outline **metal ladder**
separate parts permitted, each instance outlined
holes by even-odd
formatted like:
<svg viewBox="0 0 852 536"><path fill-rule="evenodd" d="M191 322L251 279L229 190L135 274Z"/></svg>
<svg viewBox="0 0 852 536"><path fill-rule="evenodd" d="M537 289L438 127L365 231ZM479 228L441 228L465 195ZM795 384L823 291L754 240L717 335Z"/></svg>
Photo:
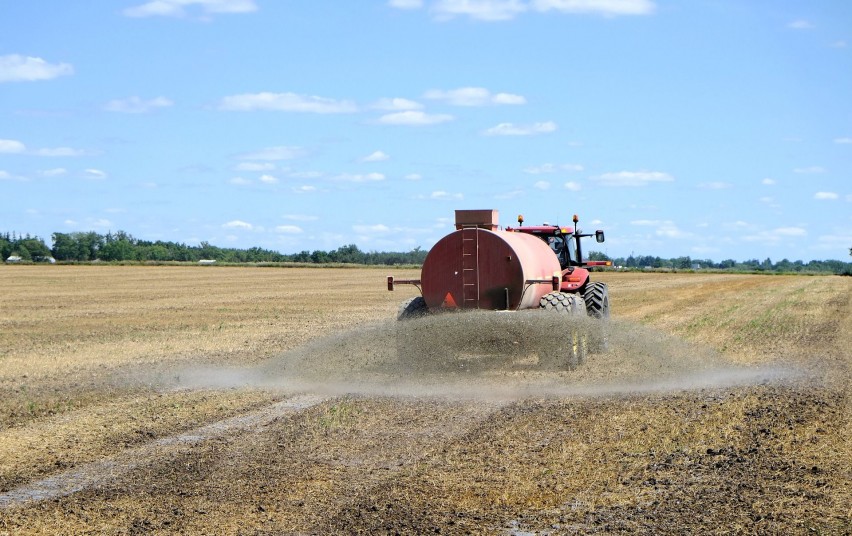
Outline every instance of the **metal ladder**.
<svg viewBox="0 0 852 536"><path fill-rule="evenodd" d="M463 308L478 308L479 304L479 284L478 261L478 239L479 235L477 227L464 227L462 230L462 263L463 303Z"/></svg>

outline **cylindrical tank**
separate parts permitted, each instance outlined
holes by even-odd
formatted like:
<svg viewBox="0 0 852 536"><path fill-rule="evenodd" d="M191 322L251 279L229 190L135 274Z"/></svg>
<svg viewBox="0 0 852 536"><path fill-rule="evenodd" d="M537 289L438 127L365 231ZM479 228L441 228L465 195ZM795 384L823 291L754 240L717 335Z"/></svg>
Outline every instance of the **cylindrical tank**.
<svg viewBox="0 0 852 536"><path fill-rule="evenodd" d="M544 283L526 284L530 280L551 280L553 276L561 273L559 261L548 245L540 238L524 233L476 228L464 228L445 236L432 247L423 264L421 275L422 293L427 305L431 309L442 308L521 309L538 307L540 298L552 290L551 284Z"/></svg>

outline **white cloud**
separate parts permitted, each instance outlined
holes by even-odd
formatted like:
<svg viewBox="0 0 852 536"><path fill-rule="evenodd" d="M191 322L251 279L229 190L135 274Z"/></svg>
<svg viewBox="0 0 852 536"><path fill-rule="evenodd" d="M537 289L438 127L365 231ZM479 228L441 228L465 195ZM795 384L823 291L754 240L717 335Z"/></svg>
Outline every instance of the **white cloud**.
<svg viewBox="0 0 852 536"><path fill-rule="evenodd" d="M421 175L417 173L412 173L404 176L405 181L406 180L413 181L418 181L422 179L422 175Z"/></svg>
<svg viewBox="0 0 852 536"><path fill-rule="evenodd" d="M772 208L781 208L780 204L776 202L775 198L771 196L763 196L765 197L760 197L758 200L762 203L763 203Z"/></svg>
<svg viewBox="0 0 852 536"><path fill-rule="evenodd" d="M428 91L423 95L426 99L443 101L451 105L474 107L496 104L513 105L525 104L526 100L523 96L506 93L499 93L493 96L488 89L479 87L464 87L447 91L434 89Z"/></svg>
<svg viewBox="0 0 852 536"><path fill-rule="evenodd" d="M506 93L498 93L491 98L493 104L510 105L519 105L526 104L526 100L524 96Z"/></svg>
<svg viewBox="0 0 852 536"><path fill-rule="evenodd" d="M431 11L435 17L441 20L451 19L457 16L468 16L475 20L493 21L509 20L528 9L526 4L520 0L438 0L432 4Z"/></svg>
<svg viewBox="0 0 852 536"><path fill-rule="evenodd" d="M790 238L803 237L807 235L807 233L805 229L797 227L783 227L767 231L761 231L754 234L742 236L742 239L749 242L777 243Z"/></svg>
<svg viewBox="0 0 852 536"><path fill-rule="evenodd" d="M243 178L238 176L239 177L234 177L229 180L229 183L240 186L243 186L251 184L252 182L251 180Z"/></svg>
<svg viewBox="0 0 852 536"><path fill-rule="evenodd" d="M692 233L680 230L673 222L667 221L661 224L655 231L655 235L673 239L680 239L691 238L695 235Z"/></svg>
<svg viewBox="0 0 852 536"><path fill-rule="evenodd" d="M447 114L427 114L421 111L414 111L410 110L395 113L387 114L379 118L379 123L391 125L421 126L438 124L454 120L454 116Z"/></svg>
<svg viewBox="0 0 852 536"><path fill-rule="evenodd" d="M295 159L303 156L307 153L304 148L296 146L276 146L263 149L255 152L245 154L238 157L242 160L250 160L269 161L288 160Z"/></svg>
<svg viewBox="0 0 852 536"><path fill-rule="evenodd" d="M440 189L439 191L434 191L430 194L425 197L426 198L436 200L459 200L463 199L463 194L459 193L449 193ZM419 197L424 199L424 195Z"/></svg>
<svg viewBox="0 0 852 536"><path fill-rule="evenodd" d="M513 123L501 123L494 127L483 131L483 134L489 136L527 136L547 133L551 133L557 130L557 126L555 122L550 121L546 122L542 122L529 125L516 125Z"/></svg>
<svg viewBox="0 0 852 536"><path fill-rule="evenodd" d="M390 232L391 230L389 227L383 224L377 224L373 225L355 225L352 227L354 231L360 234L384 234Z"/></svg>
<svg viewBox="0 0 852 536"><path fill-rule="evenodd" d="M629 223L633 226L646 226L654 228L654 233L658 236L675 239L686 238L690 238L694 234L680 230L675 223L670 220L634 220Z"/></svg>
<svg viewBox="0 0 852 536"><path fill-rule="evenodd" d="M299 234L303 232L303 230L301 227L293 225L280 225L275 227L275 232L282 234Z"/></svg>
<svg viewBox="0 0 852 536"><path fill-rule="evenodd" d="M666 173L660 172L638 171L640 172L621 171L623 172L606 173L590 179L597 182L605 186L645 186L654 182L670 182L675 181L673 177Z"/></svg>
<svg viewBox="0 0 852 536"><path fill-rule="evenodd" d="M386 178L384 174L378 173L356 174L343 173L332 178L335 180L360 183L365 182L373 182L382 181Z"/></svg>
<svg viewBox="0 0 852 536"><path fill-rule="evenodd" d="M810 22L806 20L800 19L791 22L787 24L787 27L792 29L801 30L813 29L815 26Z"/></svg>
<svg viewBox="0 0 852 536"><path fill-rule="evenodd" d="M580 184L576 182L572 181L568 181L562 186L566 189L570 191L580 191L582 188Z"/></svg>
<svg viewBox="0 0 852 536"><path fill-rule="evenodd" d="M85 151L66 147L60 147L56 148L49 148L37 149L28 153L36 156L53 157L73 157L85 155Z"/></svg>
<svg viewBox="0 0 852 536"><path fill-rule="evenodd" d="M299 112L325 114L353 113L358 111L358 107L353 102L346 100L337 100L316 96L298 95L294 93L282 93L260 92L262 93L226 96L220 101L218 109L228 111L268 111Z"/></svg>
<svg viewBox="0 0 852 536"><path fill-rule="evenodd" d="M776 181L774 179L770 178L764 178L763 180L762 178L761 184L769 186L775 185L776 183Z"/></svg>
<svg viewBox="0 0 852 536"><path fill-rule="evenodd" d="M292 189L296 193L310 193L315 191L318 189L314 186L310 185L305 185L298 187Z"/></svg>
<svg viewBox="0 0 852 536"><path fill-rule="evenodd" d="M26 150L26 146L21 142L16 140L6 139L0 139L0 154L15 154L24 153Z"/></svg>
<svg viewBox="0 0 852 536"><path fill-rule="evenodd" d="M3 170L0 170L0 180L11 180L24 181L28 180L24 177L18 176L13 175L7 171Z"/></svg>
<svg viewBox="0 0 852 536"><path fill-rule="evenodd" d="M255 227L251 224L241 220L232 220L222 225L223 228L228 229L232 229L251 230Z"/></svg>
<svg viewBox="0 0 852 536"><path fill-rule="evenodd" d="M824 173L828 170L820 166L811 166L809 167L799 168L795 168L792 172L799 174L819 174Z"/></svg>
<svg viewBox="0 0 852 536"><path fill-rule="evenodd" d="M107 178L107 174L101 170L92 168L84 169L84 178L88 179L97 180L102 180Z"/></svg>
<svg viewBox="0 0 852 536"><path fill-rule="evenodd" d="M550 189L551 185L551 183L547 181L538 181L533 184L534 188L545 191Z"/></svg>
<svg viewBox="0 0 852 536"><path fill-rule="evenodd" d="M647 15L653 13L656 7L653 1L647 0L533 0L532 5L533 9L544 12L552 10L570 14L583 13L599 14L606 16L633 15Z"/></svg>
<svg viewBox="0 0 852 536"><path fill-rule="evenodd" d="M257 172L266 171L271 171L276 168L275 164L268 162L263 163L251 162L242 162L233 168L237 171L253 171Z"/></svg>
<svg viewBox="0 0 852 536"><path fill-rule="evenodd" d="M840 49L847 48L848 44L846 41L842 40L838 40L833 42L830 46L832 48L836 48Z"/></svg>
<svg viewBox="0 0 852 536"><path fill-rule="evenodd" d="M575 172L582 171L585 168L581 165L575 164L565 164L557 165L550 163L546 163L539 166L533 166L525 168L522 172L535 175L542 174L549 174L561 171Z"/></svg>
<svg viewBox="0 0 852 536"><path fill-rule="evenodd" d="M70 64L65 63L55 64L51 64L38 57L32 57L15 54L0 56L0 83L5 82L32 81L47 80L62 76L73 74L74 70Z"/></svg>
<svg viewBox="0 0 852 536"><path fill-rule="evenodd" d="M819 236L817 239L818 245L817 249L826 250L838 250L844 252L840 254L843 258L848 254L850 244L852 244L852 234L847 230L838 230L838 234L832 234Z"/></svg>
<svg viewBox="0 0 852 536"><path fill-rule="evenodd" d="M67 170L64 168L54 168L50 169L44 170L40 172L41 175L47 177L53 177L62 176L67 174Z"/></svg>
<svg viewBox="0 0 852 536"><path fill-rule="evenodd" d="M718 181L712 182L702 183L698 184L698 188L702 189L711 190L718 190L731 188L732 186L731 184L725 182Z"/></svg>
<svg viewBox="0 0 852 536"><path fill-rule="evenodd" d="M377 150L367 156L361 158L360 161L363 162L376 162L385 161L390 159L389 155L380 150Z"/></svg>
<svg viewBox="0 0 852 536"><path fill-rule="evenodd" d="M72 219L66 219L63 223L67 226L90 230L95 228L106 229L112 228L113 224L110 220L101 218L101 219L86 218L86 221L82 223Z"/></svg>
<svg viewBox="0 0 852 536"><path fill-rule="evenodd" d="M399 9L417 9L422 8L423 4L423 0L388 0L388 6Z"/></svg>
<svg viewBox="0 0 852 536"><path fill-rule="evenodd" d="M511 199L515 199L520 197L524 195L526 191L519 189L506 192L497 194L494 195L494 199L504 200Z"/></svg>
<svg viewBox="0 0 852 536"><path fill-rule="evenodd" d="M263 174L259 179L261 183L262 182L266 184L277 184L279 181L279 179L271 175L267 174Z"/></svg>
<svg viewBox="0 0 852 536"><path fill-rule="evenodd" d="M138 114L147 113L155 109L160 108L169 107L173 105L172 101L164 97L158 97L147 100L142 99L136 95L125 99L118 99L109 101L103 108L107 111L121 113Z"/></svg>
<svg viewBox="0 0 852 536"><path fill-rule="evenodd" d="M843 137L839 138L836 138L832 141L837 144L852 144L852 137Z"/></svg>
<svg viewBox="0 0 852 536"><path fill-rule="evenodd" d="M839 194L832 192L816 192L814 195L814 199L819 200L835 200L839 199Z"/></svg>
<svg viewBox="0 0 852 536"><path fill-rule="evenodd" d="M154 0L122 10L125 16L139 18L155 16L185 17L187 7L192 6L198 7L203 14L208 15L226 13L247 13L256 11L257 7L254 0Z"/></svg>
<svg viewBox="0 0 852 536"><path fill-rule="evenodd" d="M301 172L294 172L289 175L290 177L300 179L317 179L323 177L324 174L322 172L314 171L305 171Z"/></svg>
<svg viewBox="0 0 852 536"><path fill-rule="evenodd" d="M382 98L371 106L374 109L390 111L401 111L422 109L423 105L415 101L402 98Z"/></svg>

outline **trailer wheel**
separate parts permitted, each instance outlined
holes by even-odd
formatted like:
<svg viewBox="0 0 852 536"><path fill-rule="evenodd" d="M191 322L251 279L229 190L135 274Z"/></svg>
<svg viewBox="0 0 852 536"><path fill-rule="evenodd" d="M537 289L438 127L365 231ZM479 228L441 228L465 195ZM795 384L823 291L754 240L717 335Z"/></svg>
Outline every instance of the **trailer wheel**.
<svg viewBox="0 0 852 536"><path fill-rule="evenodd" d="M594 282L587 285L583 296L587 312L589 316L601 319L608 319L610 316L610 311L608 293L608 286L604 283L598 282Z"/></svg>
<svg viewBox="0 0 852 536"><path fill-rule="evenodd" d="M397 320L402 321L417 318L424 316L429 312L424 297L418 296L407 300L400 305L398 312Z"/></svg>
<svg viewBox="0 0 852 536"><path fill-rule="evenodd" d="M540 299L540 308L547 310L551 310L573 314L585 315L586 311L576 295L563 292L554 291L547 294Z"/></svg>
<svg viewBox="0 0 852 536"><path fill-rule="evenodd" d="M548 349L545 353L543 361L545 365L561 368L567 364L569 369L574 369L585 361L589 342L587 334L582 326L573 325L568 321L565 335L555 347ZM577 295L555 291L547 294L540 299L540 309L555 311L572 316L586 316L587 312L584 304Z"/></svg>

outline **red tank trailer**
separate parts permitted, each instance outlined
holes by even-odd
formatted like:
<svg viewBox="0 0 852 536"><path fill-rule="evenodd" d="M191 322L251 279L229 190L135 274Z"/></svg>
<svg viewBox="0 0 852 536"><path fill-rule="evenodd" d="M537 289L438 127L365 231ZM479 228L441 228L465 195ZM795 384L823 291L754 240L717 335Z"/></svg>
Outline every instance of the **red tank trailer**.
<svg viewBox="0 0 852 536"><path fill-rule="evenodd" d="M399 307L398 320L416 318L436 311L472 309L505 310L544 309L575 315L607 319L610 314L607 284L591 281L588 267L612 265L610 261L584 261L582 257L581 238L594 237L598 243L604 242L604 232L599 230L589 234L581 233L577 226L578 216L573 217L574 227L546 225L523 227L523 216L518 216L518 227L498 228L498 210L456 210L455 230L441 239L432 247L423 264L419 280L399 280L389 275L387 282L389 291L399 284L417 285L422 295L408 300Z"/></svg>

